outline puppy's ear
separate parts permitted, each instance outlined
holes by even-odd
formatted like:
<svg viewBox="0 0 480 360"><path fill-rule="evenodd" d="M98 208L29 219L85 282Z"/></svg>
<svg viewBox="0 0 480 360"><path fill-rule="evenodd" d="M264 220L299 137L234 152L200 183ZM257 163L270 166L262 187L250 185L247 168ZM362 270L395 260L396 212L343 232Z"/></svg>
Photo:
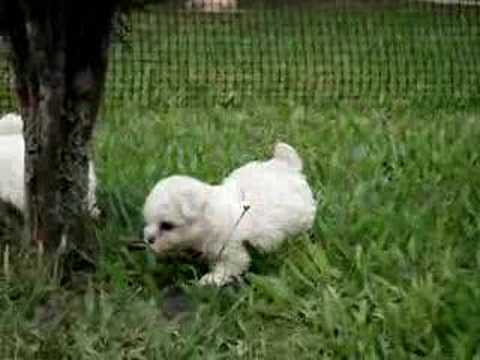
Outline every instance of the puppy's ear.
<svg viewBox="0 0 480 360"><path fill-rule="evenodd" d="M199 192L197 188L196 191L191 190L187 191L182 194L182 200L180 205L180 209L183 216L187 220L191 221L196 219L202 215L205 209L207 201L207 192L202 190Z"/></svg>

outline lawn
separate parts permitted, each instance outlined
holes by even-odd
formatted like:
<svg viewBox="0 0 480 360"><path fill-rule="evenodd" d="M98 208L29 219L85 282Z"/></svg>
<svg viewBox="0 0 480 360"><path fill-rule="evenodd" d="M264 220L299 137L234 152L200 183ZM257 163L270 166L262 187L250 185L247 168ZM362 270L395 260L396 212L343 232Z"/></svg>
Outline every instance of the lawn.
<svg viewBox="0 0 480 360"><path fill-rule="evenodd" d="M181 13L138 13L132 17L133 30L124 42L115 42L106 95L93 146L99 181L98 198L106 218L98 224L90 224L92 242L98 244L95 272L78 267L69 282L63 283L59 274L46 273L37 258L19 245L20 232L0 235L0 359L480 359L480 193L479 24L474 10L452 12L426 13L426 7L382 7L375 12L356 7L348 14L331 7L304 12L306 21L294 20L299 13L271 9L216 16ZM125 244L142 230L141 208L146 195L158 179L176 173L188 174L215 184L233 169L250 160L269 157L277 139L295 146L305 161L305 171L318 200L318 214L311 233L290 239L275 255L253 254L252 267L241 283L219 289L197 287L196 282L206 268L192 264L161 261L146 251L130 252ZM0 94L0 110L9 91L2 87Z"/></svg>
<svg viewBox="0 0 480 360"><path fill-rule="evenodd" d="M474 108L421 107L397 101L368 107L350 102L306 107L285 103L272 106L258 104L236 109L217 107L204 109L160 108L147 110L128 105L102 119L96 134L95 154L100 182L99 198L107 220L95 229L100 245L97 271L72 286L60 286L54 277L39 272L35 259L13 246L2 246L2 276L0 280L0 347L4 359L111 359L203 359L436 358L469 359L480 356L480 251L478 247L480 224L479 112ZM191 264L162 263L146 252L130 253L125 246L125 239L134 238L142 227L141 208L146 193L158 179L176 172L190 174L210 182L217 182L232 169L251 159L268 157L277 138L295 145L304 158L307 174L318 199L319 211L312 233L291 240L277 253L270 256L255 253L253 265L243 284L220 289L200 288L194 283L203 270Z"/></svg>

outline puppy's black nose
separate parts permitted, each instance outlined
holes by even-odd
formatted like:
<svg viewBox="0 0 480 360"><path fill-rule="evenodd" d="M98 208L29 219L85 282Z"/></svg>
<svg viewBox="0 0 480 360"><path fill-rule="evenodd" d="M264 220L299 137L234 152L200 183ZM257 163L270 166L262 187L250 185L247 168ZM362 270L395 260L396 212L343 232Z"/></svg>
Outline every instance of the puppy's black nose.
<svg viewBox="0 0 480 360"><path fill-rule="evenodd" d="M153 245L155 242L155 238L154 236L150 236L146 238L146 241L149 243L147 244Z"/></svg>

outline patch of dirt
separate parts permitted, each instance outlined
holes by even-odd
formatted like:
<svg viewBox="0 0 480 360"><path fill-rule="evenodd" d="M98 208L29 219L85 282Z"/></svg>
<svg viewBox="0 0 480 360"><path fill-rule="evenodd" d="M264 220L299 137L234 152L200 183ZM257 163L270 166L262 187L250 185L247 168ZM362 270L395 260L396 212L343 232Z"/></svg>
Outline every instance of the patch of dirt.
<svg viewBox="0 0 480 360"><path fill-rule="evenodd" d="M162 312L166 319L170 320L179 321L183 320L187 315L192 313L195 309L193 304L187 294L185 294L184 290L179 287L173 286L168 286L161 291L162 296L163 300L161 307Z"/></svg>

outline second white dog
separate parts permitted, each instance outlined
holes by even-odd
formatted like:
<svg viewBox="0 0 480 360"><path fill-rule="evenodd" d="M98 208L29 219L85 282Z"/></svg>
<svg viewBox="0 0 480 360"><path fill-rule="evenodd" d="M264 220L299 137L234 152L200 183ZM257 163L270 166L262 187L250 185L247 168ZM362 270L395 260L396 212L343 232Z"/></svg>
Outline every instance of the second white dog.
<svg viewBox="0 0 480 360"><path fill-rule="evenodd" d="M315 217L316 205L312 192L302 172L302 160L291 146L280 142L275 148L273 158L267 161L249 163L233 172L219 185L210 185L187 176L173 176L160 181L147 197L144 207L144 216L146 223L144 230L144 239L156 254L164 255L190 249L197 251L212 265L212 270L201 278L200 283L221 286L233 280L248 269L250 259L246 246L248 244L259 250L267 252L275 250L286 237L304 232L311 228Z"/></svg>
<svg viewBox="0 0 480 360"><path fill-rule="evenodd" d="M0 198L4 201L8 201L22 211L25 210L24 169L24 152L25 145L23 135L23 123L22 119L18 114L10 113L3 116L0 120ZM87 197L86 201L90 215L94 218L98 217L100 212L96 205L96 197L95 193L97 182L94 170L94 165L92 161L89 164L89 180Z"/></svg>

